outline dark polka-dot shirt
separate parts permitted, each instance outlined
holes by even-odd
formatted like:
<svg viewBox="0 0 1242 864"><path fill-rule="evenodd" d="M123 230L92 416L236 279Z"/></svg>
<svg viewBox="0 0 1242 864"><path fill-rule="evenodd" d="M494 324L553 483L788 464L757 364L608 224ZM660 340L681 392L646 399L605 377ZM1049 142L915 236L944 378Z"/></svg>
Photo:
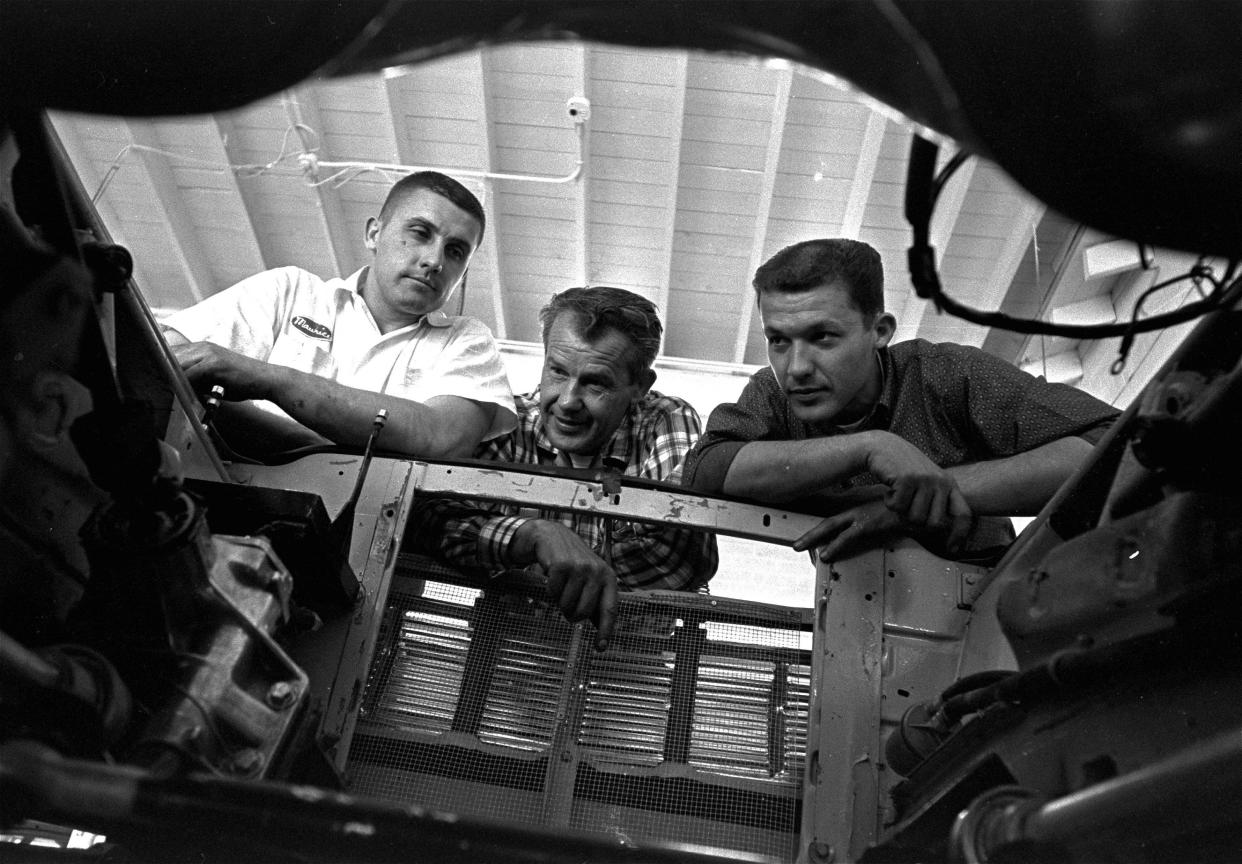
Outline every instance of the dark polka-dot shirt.
<svg viewBox="0 0 1242 864"><path fill-rule="evenodd" d="M909 441L942 468L1012 456L1064 437L1079 436L1095 444L1119 414L1115 408L1076 388L1035 377L980 349L951 343L932 343L918 339L896 344L879 352L884 377L881 396L867 421L847 431L887 430ZM721 404L710 415L704 435L686 458L682 482L708 494L723 494L724 479L739 450L748 442L798 440L846 433L836 426L807 424L795 417L770 368L764 368L753 375L736 403ZM967 546L979 549L1006 543L1014 537L1008 519L981 519ZM871 485L878 479L866 472L847 479L842 486Z"/></svg>

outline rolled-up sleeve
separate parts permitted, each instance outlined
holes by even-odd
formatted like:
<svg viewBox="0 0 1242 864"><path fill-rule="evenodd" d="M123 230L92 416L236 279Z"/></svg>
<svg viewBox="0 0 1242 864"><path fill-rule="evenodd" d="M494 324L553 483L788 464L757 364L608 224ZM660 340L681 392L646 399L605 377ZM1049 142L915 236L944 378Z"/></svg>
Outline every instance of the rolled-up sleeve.
<svg viewBox="0 0 1242 864"><path fill-rule="evenodd" d="M504 363L492 334L482 322L467 318L458 318L452 335L439 351L430 370L417 367L407 370L404 396L423 403L434 396L456 396L496 406L492 423L483 438L489 440L509 432L517 425L514 403ZM413 354L417 365L419 354Z"/></svg>
<svg viewBox="0 0 1242 864"><path fill-rule="evenodd" d="M528 517L510 515L504 504L472 500L435 498L416 500L410 516L411 533L409 537L418 551L439 557L464 572L483 577L508 566L506 554L514 535ZM475 458L509 463L513 458L512 442L506 437L482 445Z"/></svg>
<svg viewBox="0 0 1242 864"><path fill-rule="evenodd" d="M171 314L162 320L162 326L174 330L191 342L210 342L256 359L266 361L271 353L288 306L288 297L296 278L296 268L277 268L253 275L222 291L208 297L191 307Z"/></svg>
<svg viewBox="0 0 1242 864"><path fill-rule="evenodd" d="M793 436L788 405L770 369L764 368L752 376L735 403L724 403L716 407L709 417L705 432L686 458L681 480L682 484L709 495L724 495L724 483L732 463L741 449L752 441L787 440Z"/></svg>

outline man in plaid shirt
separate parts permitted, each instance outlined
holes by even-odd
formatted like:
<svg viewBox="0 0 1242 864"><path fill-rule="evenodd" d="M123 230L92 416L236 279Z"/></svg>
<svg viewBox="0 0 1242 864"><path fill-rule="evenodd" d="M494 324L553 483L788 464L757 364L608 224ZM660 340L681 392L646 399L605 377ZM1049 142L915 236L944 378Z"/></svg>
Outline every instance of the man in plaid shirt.
<svg viewBox="0 0 1242 864"><path fill-rule="evenodd" d="M540 314L546 356L538 390L515 397L519 424L513 432L487 442L475 457L505 462L613 472L627 476L678 484L681 462L701 433L700 417L686 401L650 390L657 376L652 367L663 331L654 306L645 298L624 289L600 287L570 289L555 295ZM613 626L619 588L696 590L706 584L717 568L718 556L714 535L670 526L644 524L577 513L465 501L437 500L421 505L416 516L420 543L462 570L492 573L512 567L539 567L547 576L549 593L569 620L593 619L598 625L597 648L605 648Z"/></svg>

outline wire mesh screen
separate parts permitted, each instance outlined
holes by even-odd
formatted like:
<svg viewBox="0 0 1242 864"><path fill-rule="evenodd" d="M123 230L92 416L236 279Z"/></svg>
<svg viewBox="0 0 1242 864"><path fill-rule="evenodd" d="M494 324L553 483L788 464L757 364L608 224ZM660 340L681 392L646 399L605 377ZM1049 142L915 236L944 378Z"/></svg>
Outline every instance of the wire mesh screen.
<svg viewBox="0 0 1242 864"><path fill-rule="evenodd" d="M657 839L736 849L786 862L796 855L810 685L810 625L805 613L687 593L622 594L617 630L607 652L595 652L590 625L571 626L533 587L476 590L451 583L457 575L426 558L402 555L349 755L350 788L353 793L466 814L547 826L565 825L608 834L621 842Z"/></svg>

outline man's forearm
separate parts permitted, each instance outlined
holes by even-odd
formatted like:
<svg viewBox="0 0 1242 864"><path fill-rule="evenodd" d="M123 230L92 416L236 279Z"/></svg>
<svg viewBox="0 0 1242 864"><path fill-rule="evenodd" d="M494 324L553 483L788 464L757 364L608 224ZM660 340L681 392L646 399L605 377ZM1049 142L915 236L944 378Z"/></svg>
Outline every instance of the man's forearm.
<svg viewBox="0 0 1242 864"><path fill-rule="evenodd" d="M872 433L865 432L853 434L794 441L752 441L740 449L730 466L724 482L724 492L729 495L776 503L796 500L818 492L866 469L869 449L868 438Z"/></svg>
<svg viewBox="0 0 1242 864"><path fill-rule="evenodd" d="M1027 452L1004 458L954 467L947 469L958 485L974 513L980 515L1035 515L1087 457L1093 446L1079 437L1068 437L1053 441Z"/></svg>
<svg viewBox="0 0 1242 864"><path fill-rule="evenodd" d="M282 366L270 365L267 372L268 384L266 397L300 423L338 444L360 447L365 445L373 429L373 421L380 409L386 409L389 415L377 445L382 449L431 458L441 458L471 455L484 429L455 421L436 408L400 397L349 387L321 377Z"/></svg>
<svg viewBox="0 0 1242 864"><path fill-rule="evenodd" d="M212 424L228 446L238 453L255 456L287 452L301 447L331 445L332 441L294 420L260 408L254 401L224 402L217 410Z"/></svg>

